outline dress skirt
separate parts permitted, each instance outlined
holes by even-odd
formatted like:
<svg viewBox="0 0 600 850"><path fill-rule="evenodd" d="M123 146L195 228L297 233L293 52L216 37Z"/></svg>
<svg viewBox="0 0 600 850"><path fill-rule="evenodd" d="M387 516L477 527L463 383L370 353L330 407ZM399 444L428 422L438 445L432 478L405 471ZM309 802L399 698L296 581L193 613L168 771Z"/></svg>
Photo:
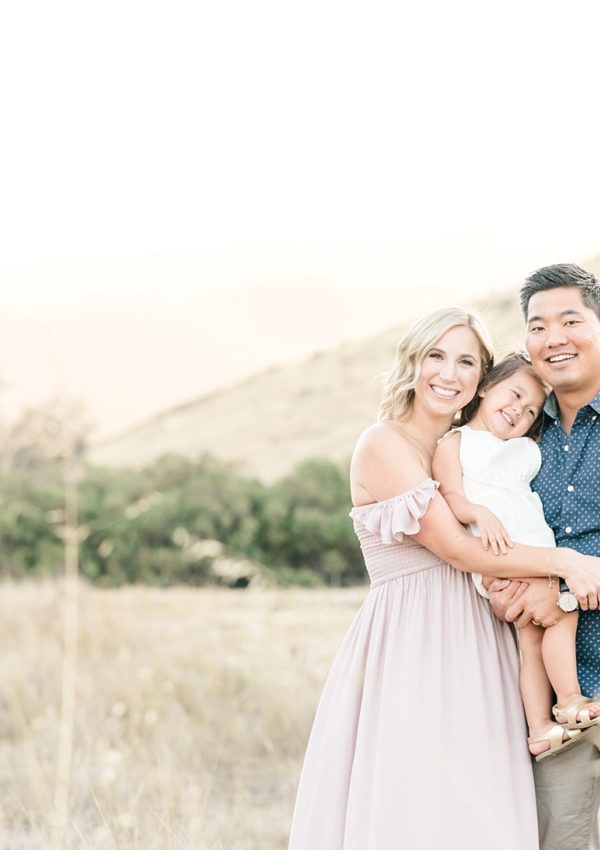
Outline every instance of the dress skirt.
<svg viewBox="0 0 600 850"><path fill-rule="evenodd" d="M488 603L478 595L468 574L458 572L408 537L435 491L435 483L429 480L392 500L352 511L373 583L336 656L319 703L303 767L293 819L289 850L539 850L531 761L526 742L526 729L518 685L518 656L512 628L494 619Z"/></svg>

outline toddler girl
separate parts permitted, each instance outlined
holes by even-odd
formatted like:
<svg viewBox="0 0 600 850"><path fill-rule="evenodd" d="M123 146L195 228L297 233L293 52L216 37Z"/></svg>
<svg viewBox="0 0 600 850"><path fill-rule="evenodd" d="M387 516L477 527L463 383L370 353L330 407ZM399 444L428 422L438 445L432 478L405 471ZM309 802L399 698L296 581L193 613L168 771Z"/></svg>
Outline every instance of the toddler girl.
<svg viewBox="0 0 600 850"><path fill-rule="evenodd" d="M553 533L545 521L540 499L529 486L541 466L541 452L533 438L541 426L541 413L546 397L546 386L523 356L514 353L487 372L478 392L478 403L467 424L451 431L439 442L433 461L433 475L440 483L440 490L456 517L481 539L483 547L504 554L513 541L534 546L555 546ZM556 753L573 743L584 728L600 722L600 705L582 696L577 676L575 642L578 617L576 609L570 613L560 610L558 623L546 629L532 623L519 630L519 644L522 658L520 684L529 730L528 747L537 760ZM479 574L472 577L481 596L488 596ZM550 712L553 690L558 702ZM558 595L558 581L549 576L551 584L555 582Z"/></svg>

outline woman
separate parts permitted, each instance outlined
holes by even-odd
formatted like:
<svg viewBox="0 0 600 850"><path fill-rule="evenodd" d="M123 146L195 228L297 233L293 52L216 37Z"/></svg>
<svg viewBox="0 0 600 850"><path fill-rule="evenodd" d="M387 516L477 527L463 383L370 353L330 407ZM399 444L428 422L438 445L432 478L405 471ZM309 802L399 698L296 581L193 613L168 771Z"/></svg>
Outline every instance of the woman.
<svg viewBox="0 0 600 850"><path fill-rule="evenodd" d="M518 685L518 656L510 627L496 620L474 588L467 570L501 577L562 575L581 601L600 592L600 562L566 549L546 549L517 545L499 557L488 551L455 520L431 477L431 458L438 440L475 397L479 380L493 362L487 332L475 316L456 309L439 310L416 323L399 343L396 365L388 376L378 422L366 430L358 441L351 463L352 515L371 580L370 590L336 657L319 705L303 769L291 833L290 850L535 850L538 846L534 794Z"/></svg>

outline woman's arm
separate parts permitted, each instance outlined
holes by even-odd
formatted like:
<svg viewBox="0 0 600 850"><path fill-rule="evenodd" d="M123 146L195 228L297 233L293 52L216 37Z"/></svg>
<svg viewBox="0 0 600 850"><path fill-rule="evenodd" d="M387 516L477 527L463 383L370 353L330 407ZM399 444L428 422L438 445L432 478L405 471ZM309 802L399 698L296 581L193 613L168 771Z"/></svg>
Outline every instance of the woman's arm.
<svg viewBox="0 0 600 850"><path fill-rule="evenodd" d="M563 577L583 608L597 608L600 594L600 559L584 555L566 548L545 548L516 544L504 554L495 555L490 551L483 551L479 541L469 535L456 519L441 495L436 494L420 522L421 529L414 537L418 542L461 571L477 572L502 578L522 578L556 576Z"/></svg>

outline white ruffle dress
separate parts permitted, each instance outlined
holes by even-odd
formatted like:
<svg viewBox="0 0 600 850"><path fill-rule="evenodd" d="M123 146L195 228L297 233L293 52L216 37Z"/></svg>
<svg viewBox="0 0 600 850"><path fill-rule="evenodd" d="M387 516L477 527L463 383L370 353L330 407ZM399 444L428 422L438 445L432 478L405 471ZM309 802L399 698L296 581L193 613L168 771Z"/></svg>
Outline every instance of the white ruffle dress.
<svg viewBox="0 0 600 850"><path fill-rule="evenodd" d="M539 471L542 460L539 447L531 438L523 437L506 440L499 439L489 431L473 429L467 425L454 429L460 432L459 458L463 472L463 489L465 496L471 503L482 505L492 511L502 523L513 542L542 547L555 547L554 534L545 521L542 504L538 494L531 490L530 483ZM473 573L473 581L479 593L487 599L489 595L483 586L481 574ZM469 525L469 531L475 536L480 536L476 525Z"/></svg>
<svg viewBox="0 0 600 850"><path fill-rule="evenodd" d="M463 487L466 498L473 503L483 505L493 512L502 522L513 541L534 546L555 546L555 539L552 531L545 521L542 504L538 494L531 490L530 483L539 471L542 462L539 446L528 437L501 440L487 430L476 430L466 425L455 429L461 433L459 455L463 473ZM478 530L474 525L470 531L478 537Z"/></svg>
<svg viewBox="0 0 600 850"><path fill-rule="evenodd" d="M336 656L321 697L307 749L294 812L289 850L538 850L537 823L530 757L526 745L526 731L518 685L518 658L511 628L495 619L487 603L477 593L468 574L457 571L411 539L436 492L437 482L429 479L393 498L351 510L372 585Z"/></svg>

